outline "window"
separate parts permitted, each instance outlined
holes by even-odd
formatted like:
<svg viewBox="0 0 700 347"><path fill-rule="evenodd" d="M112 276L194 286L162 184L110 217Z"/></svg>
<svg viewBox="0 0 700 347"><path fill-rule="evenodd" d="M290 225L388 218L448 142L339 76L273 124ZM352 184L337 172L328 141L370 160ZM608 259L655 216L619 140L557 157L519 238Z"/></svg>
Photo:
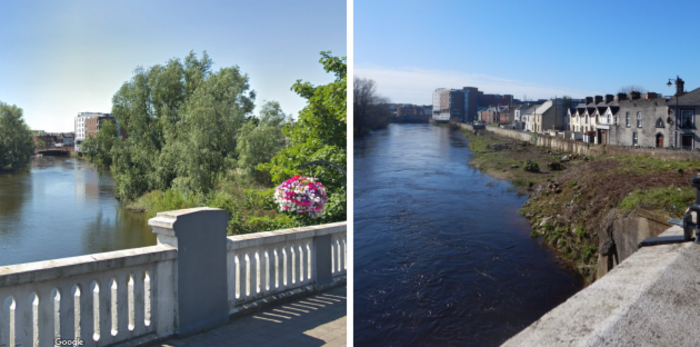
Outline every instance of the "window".
<svg viewBox="0 0 700 347"><path fill-rule="evenodd" d="M693 117L693 111L691 110L682 110L681 113L680 127L683 128L692 128L693 126L693 121L692 123Z"/></svg>
<svg viewBox="0 0 700 347"><path fill-rule="evenodd" d="M585 124L588 124L589 118L587 114L585 117Z"/></svg>
<svg viewBox="0 0 700 347"><path fill-rule="evenodd" d="M611 116L609 113L607 116L607 123L610 124L611 124Z"/></svg>
<svg viewBox="0 0 700 347"><path fill-rule="evenodd" d="M693 146L693 135L683 135L682 138L682 149L686 149L691 150Z"/></svg>
<svg viewBox="0 0 700 347"><path fill-rule="evenodd" d="M637 117L637 127L640 128L642 127L641 120L642 120L642 116L641 112L638 112Z"/></svg>
<svg viewBox="0 0 700 347"><path fill-rule="evenodd" d="M664 128L663 120L660 118L658 118L656 122L656 128Z"/></svg>
<svg viewBox="0 0 700 347"><path fill-rule="evenodd" d="M633 145L636 146L638 145L638 134L637 132L633 132Z"/></svg>
<svg viewBox="0 0 700 347"><path fill-rule="evenodd" d="M626 112L626 126L629 127L630 127L630 113L628 112Z"/></svg>

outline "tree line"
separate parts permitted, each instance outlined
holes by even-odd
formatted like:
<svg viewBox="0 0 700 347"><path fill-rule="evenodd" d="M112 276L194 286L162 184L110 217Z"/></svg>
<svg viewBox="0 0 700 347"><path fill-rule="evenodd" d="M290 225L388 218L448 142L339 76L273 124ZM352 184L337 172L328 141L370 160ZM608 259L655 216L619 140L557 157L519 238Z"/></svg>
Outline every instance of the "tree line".
<svg viewBox="0 0 700 347"><path fill-rule="evenodd" d="M353 108L354 134L359 135L368 131L386 128L391 121L391 111L389 107L390 100L378 94L376 90L376 82L370 79L355 77L353 81Z"/></svg>
<svg viewBox="0 0 700 347"><path fill-rule="evenodd" d="M322 52L320 61L326 72L336 75L333 83L317 86L299 80L290 88L308 101L296 120L283 112L278 102L273 101L263 104L258 115L254 115L256 92L250 89L249 78L238 66L226 67L214 72L211 59L205 51L200 59L192 51L184 60L176 59L149 68L137 67L130 81L124 83L112 99L112 113L119 124L128 134L127 138L118 138L116 124L105 123L97 133L83 142L84 156L100 171L110 171L115 178L115 195L133 208L146 210L150 215L162 210L201 206L225 208L231 217L229 232L234 234L346 220L346 179L336 168L319 166L302 169L301 165L311 161L326 160L346 168L346 57L333 57L329 52ZM296 174L318 177L327 188L329 199L325 216L317 221L306 216L279 213L272 199L274 186Z"/></svg>
<svg viewBox="0 0 700 347"><path fill-rule="evenodd" d="M0 102L0 171L15 170L19 168L28 161L31 155L33 155L35 149L31 130L24 122L22 109L16 106Z"/></svg>

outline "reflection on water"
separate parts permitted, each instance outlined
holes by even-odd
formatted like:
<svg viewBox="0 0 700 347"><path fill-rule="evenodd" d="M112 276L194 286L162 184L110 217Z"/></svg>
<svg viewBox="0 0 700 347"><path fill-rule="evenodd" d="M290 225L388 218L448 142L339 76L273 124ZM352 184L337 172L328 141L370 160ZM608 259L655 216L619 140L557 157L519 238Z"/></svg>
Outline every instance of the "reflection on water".
<svg viewBox="0 0 700 347"><path fill-rule="evenodd" d="M354 141L354 325L355 343L362 346L445 345L497 346L582 288L576 274L561 268L552 254L530 235L531 228L527 220L517 212L527 198L518 196L510 183L493 179L470 167L469 162L472 155L463 136L446 128L422 124L392 124L389 128Z"/></svg>
<svg viewBox="0 0 700 347"><path fill-rule="evenodd" d="M107 173L101 177L83 161L64 157L34 157L23 171L8 173L0 173L0 265L14 264L153 245L157 242L148 225L144 215L125 210L113 196L114 182Z"/></svg>

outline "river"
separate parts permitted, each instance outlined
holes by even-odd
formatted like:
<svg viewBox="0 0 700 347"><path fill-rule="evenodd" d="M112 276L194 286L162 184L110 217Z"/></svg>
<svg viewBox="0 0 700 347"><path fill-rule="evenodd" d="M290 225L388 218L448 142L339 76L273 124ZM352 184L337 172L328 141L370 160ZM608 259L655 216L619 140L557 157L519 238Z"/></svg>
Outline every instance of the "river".
<svg viewBox="0 0 700 347"><path fill-rule="evenodd" d="M27 167L15 172L0 172L0 265L6 265L60 258L109 251L155 245L157 240L147 224L147 219L144 214L126 211L113 196L114 181L107 173L101 177L84 161L66 157L33 157Z"/></svg>
<svg viewBox="0 0 700 347"><path fill-rule="evenodd" d="M528 198L517 194L510 183L492 178L469 166L472 154L467 147L467 139L456 131L426 124L391 124L387 130L376 131L354 141L354 340L358 346L465 346L498 346L581 289L581 280L574 272L563 268L540 240L531 238L531 225L517 211Z"/></svg>

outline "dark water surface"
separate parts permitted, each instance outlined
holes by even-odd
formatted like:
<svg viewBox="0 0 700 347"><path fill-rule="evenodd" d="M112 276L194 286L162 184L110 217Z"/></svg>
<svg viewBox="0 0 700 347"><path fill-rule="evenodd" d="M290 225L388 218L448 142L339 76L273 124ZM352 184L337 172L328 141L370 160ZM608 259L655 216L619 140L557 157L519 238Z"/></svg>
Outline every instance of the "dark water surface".
<svg viewBox="0 0 700 347"><path fill-rule="evenodd" d="M531 226L517 211L528 197L519 197L509 182L493 179L468 166L472 155L463 136L446 128L422 124L391 124L388 130L378 131L354 142L354 339L357 346L452 345L497 346L576 293L583 286L576 274L557 265L554 256L537 240L530 237Z"/></svg>
<svg viewBox="0 0 700 347"><path fill-rule="evenodd" d="M26 168L15 173L0 172L0 265L6 265L66 257L153 245L157 242L148 225L145 215L126 211L114 197L113 189L114 185L113 179L108 175L101 177L82 160L63 157L34 157Z"/></svg>

